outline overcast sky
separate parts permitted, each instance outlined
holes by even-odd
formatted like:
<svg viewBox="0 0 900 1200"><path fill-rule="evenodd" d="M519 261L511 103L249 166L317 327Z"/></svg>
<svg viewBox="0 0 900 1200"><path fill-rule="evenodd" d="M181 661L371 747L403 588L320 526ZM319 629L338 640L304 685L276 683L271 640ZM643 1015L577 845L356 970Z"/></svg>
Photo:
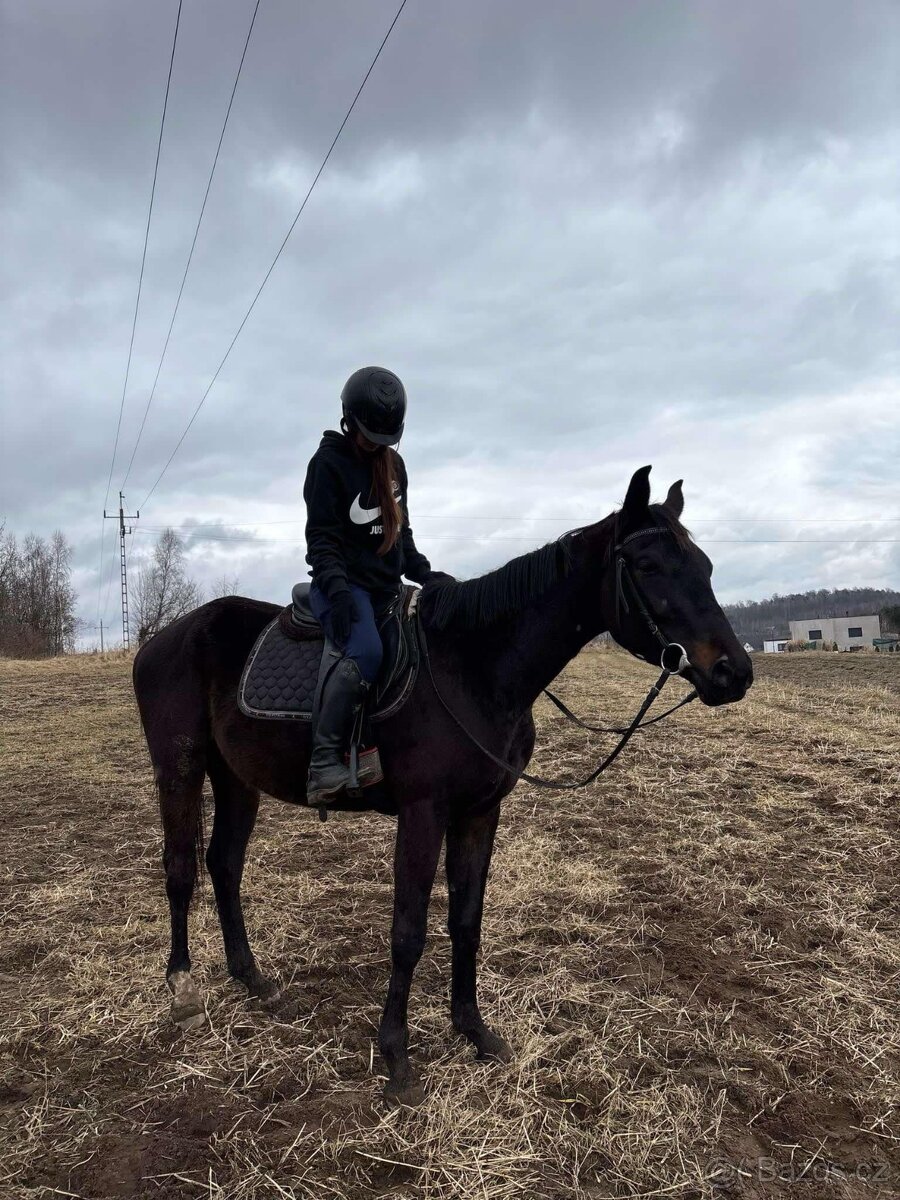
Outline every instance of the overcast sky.
<svg viewBox="0 0 900 1200"><path fill-rule="evenodd" d="M727 601L823 586L900 586L900 166L900 8L890 0L780 0L770 3L493 0L409 0L296 230L194 426L145 508L128 548L134 566L165 524L188 530L190 568L203 583L238 574L241 593L285 603L291 583L305 575L301 485L322 430L337 425L342 382L360 364L386 364L406 381L410 407L404 444L416 541L437 568L471 576L615 507L635 467L652 462L657 494L684 476L687 523L715 561L718 596ZM115 527L107 521L103 578L98 582L103 502L119 411L177 0L0 0L2 102L2 457L0 514L16 534L64 529L74 545L82 619L117 621ZM131 512L150 490L241 321L396 10L398 0L262 0L171 344L125 492ZM184 0L128 391L109 504L122 484L154 377L255 0Z"/></svg>

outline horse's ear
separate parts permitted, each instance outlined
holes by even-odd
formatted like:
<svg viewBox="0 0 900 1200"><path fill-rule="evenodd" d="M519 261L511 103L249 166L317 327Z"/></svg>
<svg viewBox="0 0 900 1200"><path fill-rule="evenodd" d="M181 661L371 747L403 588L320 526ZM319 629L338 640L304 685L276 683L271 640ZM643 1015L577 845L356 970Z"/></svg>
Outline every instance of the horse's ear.
<svg viewBox="0 0 900 1200"><path fill-rule="evenodd" d="M648 465L637 470L632 477L623 503L622 514L628 521L640 521L646 517L650 499L650 492L649 475L652 467Z"/></svg>
<svg viewBox="0 0 900 1200"><path fill-rule="evenodd" d="M670 487L666 497L665 506L673 513L676 518L680 518L684 507L684 500L682 488L683 480L679 480L674 483Z"/></svg>

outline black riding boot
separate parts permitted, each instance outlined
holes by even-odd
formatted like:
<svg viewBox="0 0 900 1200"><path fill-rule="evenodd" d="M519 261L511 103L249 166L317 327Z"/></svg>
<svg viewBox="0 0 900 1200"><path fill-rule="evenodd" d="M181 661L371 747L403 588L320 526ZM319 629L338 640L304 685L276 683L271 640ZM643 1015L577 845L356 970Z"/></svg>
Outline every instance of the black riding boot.
<svg viewBox="0 0 900 1200"><path fill-rule="evenodd" d="M368 685L361 677L357 663L351 658L342 658L330 673L324 685L315 727L311 760L307 785L307 803L311 806L320 806L331 802L346 785L350 770L344 761L344 755L349 746L354 723L365 697Z"/></svg>

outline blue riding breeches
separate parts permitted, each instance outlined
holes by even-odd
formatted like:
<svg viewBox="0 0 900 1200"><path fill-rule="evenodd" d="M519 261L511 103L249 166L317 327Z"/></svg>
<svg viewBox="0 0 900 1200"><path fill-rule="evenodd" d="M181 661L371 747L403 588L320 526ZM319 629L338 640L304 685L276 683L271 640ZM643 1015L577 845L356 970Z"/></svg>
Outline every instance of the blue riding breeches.
<svg viewBox="0 0 900 1200"><path fill-rule="evenodd" d="M345 655L357 663L362 679L371 684L376 680L382 661L383 647L371 596L367 591L353 584L349 584L356 611L352 621L349 637L343 649ZM310 606L314 615L324 628L329 638L333 638L330 603L326 595L313 583L310 588L309 598Z"/></svg>

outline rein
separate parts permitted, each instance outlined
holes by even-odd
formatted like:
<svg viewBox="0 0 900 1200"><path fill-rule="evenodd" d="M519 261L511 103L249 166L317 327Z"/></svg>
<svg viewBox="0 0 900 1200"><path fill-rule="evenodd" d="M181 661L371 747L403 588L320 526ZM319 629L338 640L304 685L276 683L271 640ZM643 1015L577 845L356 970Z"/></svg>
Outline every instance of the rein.
<svg viewBox="0 0 900 1200"><path fill-rule="evenodd" d="M621 735L626 732L627 727L607 727L589 724L574 714L561 699L548 689L543 689L543 693L559 710L568 720L589 732ZM697 698L695 689L677 703L662 713L641 723L637 730L644 729L656 724Z"/></svg>
<svg viewBox="0 0 900 1200"><path fill-rule="evenodd" d="M550 780L519 770L486 748L467 728L441 695L434 677L424 627L419 621L421 651L435 695L442 707L473 745L495 764L514 776L519 777L538 787L557 790L577 790L593 782L610 766L638 730L655 724L697 698L696 689L665 712L645 722L643 718L660 693L671 675L682 674L690 665L686 650L678 643L668 641L655 623L621 552L625 544L639 537L659 533L670 534L671 530L661 525L633 533L615 545L616 563L616 605L617 621L621 607L627 612L631 611L625 589L627 583L633 604L649 629L662 646L660 661L662 672L656 682L649 690L637 713L629 725L623 728L592 726L580 719L557 697L547 689L542 690L566 717L588 731L622 735L619 742L588 776L577 782Z"/></svg>

